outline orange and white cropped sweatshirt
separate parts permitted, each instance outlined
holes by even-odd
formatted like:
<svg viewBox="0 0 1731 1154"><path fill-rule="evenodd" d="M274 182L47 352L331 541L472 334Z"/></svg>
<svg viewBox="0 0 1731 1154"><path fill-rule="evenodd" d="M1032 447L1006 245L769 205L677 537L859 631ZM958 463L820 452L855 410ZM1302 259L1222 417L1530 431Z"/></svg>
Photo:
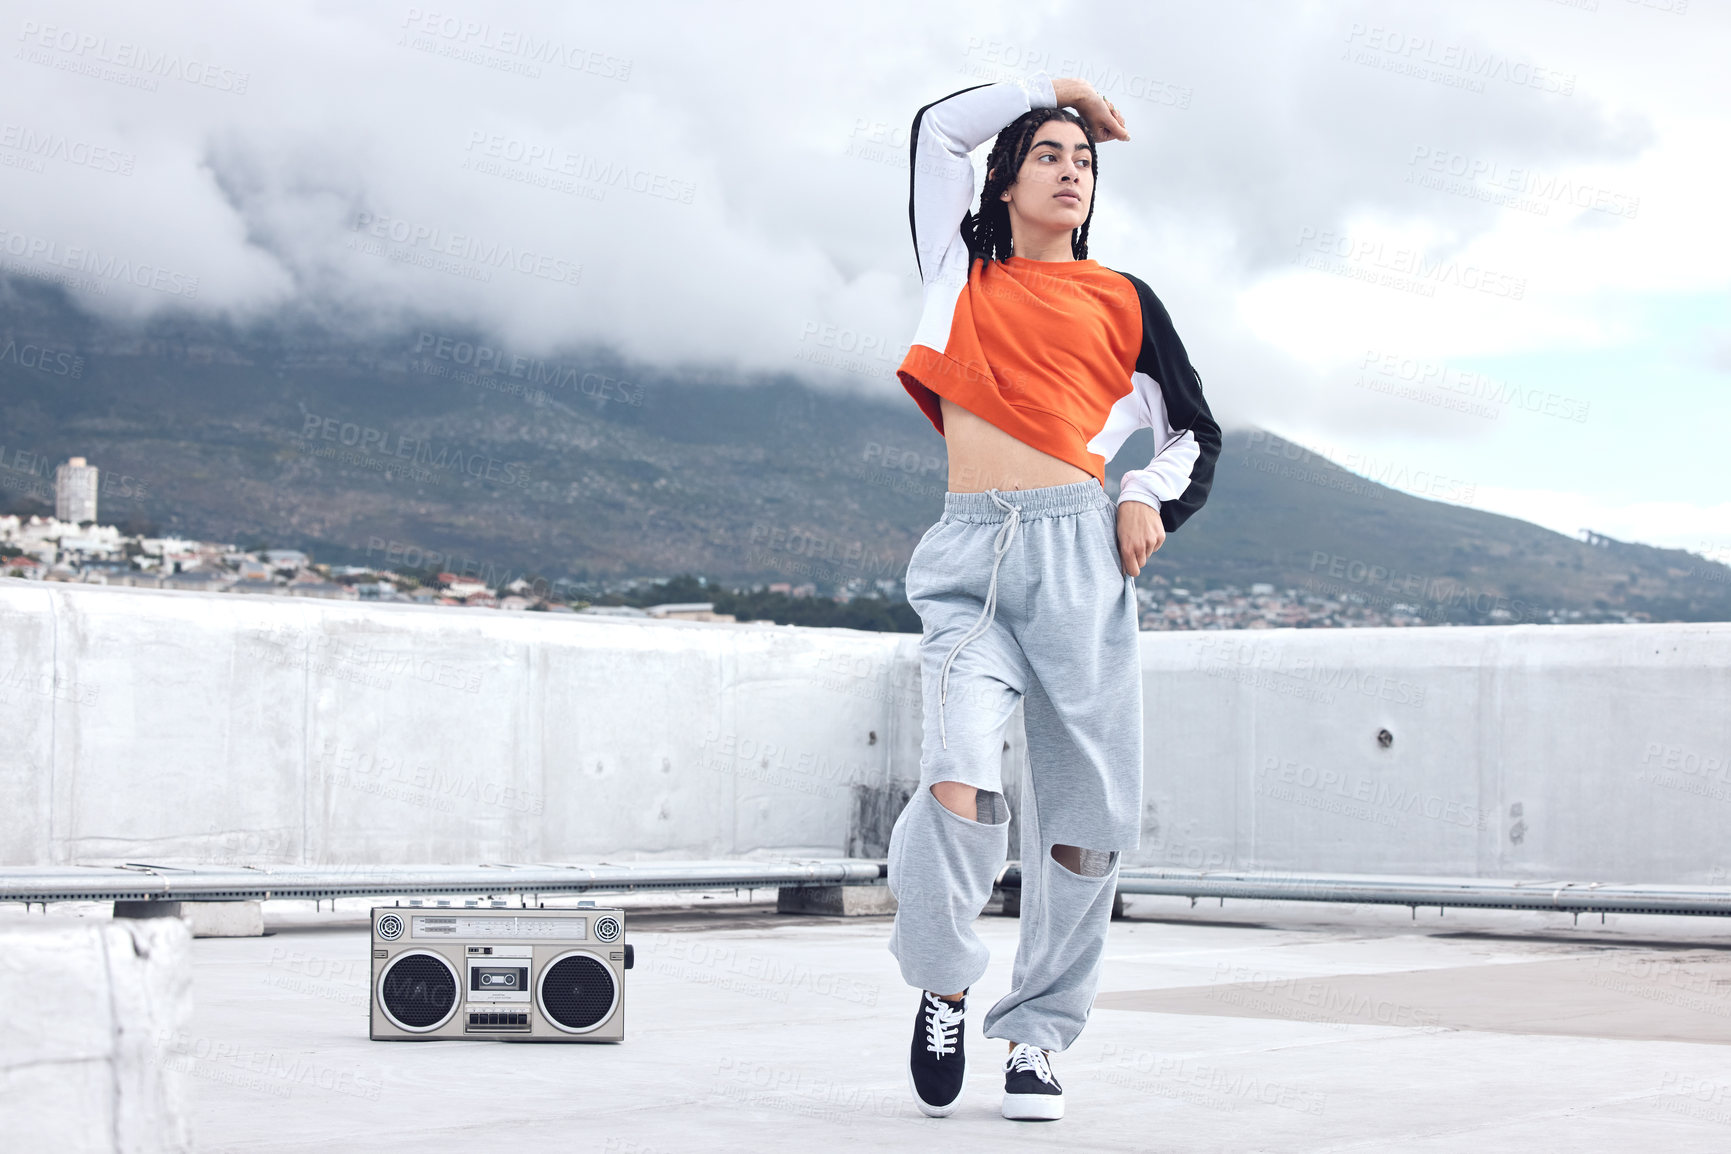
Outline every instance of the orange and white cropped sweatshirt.
<svg viewBox="0 0 1731 1154"><path fill-rule="evenodd" d="M1043 72L1022 83L995 83L962 90L919 110L912 127L910 222L925 295L919 327L897 376L941 434L944 430L938 397L950 400L1038 450L1077 466L1103 482L1105 465L1137 428L1152 428L1157 451L1148 466L1123 474L1119 500L1140 501L1157 509L1167 531L1175 530L1205 502L1222 440L1196 374L1162 304L1143 281L1090 260L1050 262L1014 257L994 262L972 258L960 229L975 200L975 173L968 154L1030 108L1056 106L1051 80Z"/></svg>

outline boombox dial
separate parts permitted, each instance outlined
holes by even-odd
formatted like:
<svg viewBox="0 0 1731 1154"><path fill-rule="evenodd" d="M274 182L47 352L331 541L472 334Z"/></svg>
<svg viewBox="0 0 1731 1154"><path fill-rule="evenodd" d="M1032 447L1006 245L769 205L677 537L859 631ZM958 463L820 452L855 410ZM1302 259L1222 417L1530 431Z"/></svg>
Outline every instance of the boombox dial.
<svg viewBox="0 0 1731 1154"><path fill-rule="evenodd" d="M398 955L381 974L378 992L380 1005L392 1022L402 1029L417 1033L435 1030L449 1020L457 1005L460 986L456 970L442 955L433 952L416 950Z"/></svg>

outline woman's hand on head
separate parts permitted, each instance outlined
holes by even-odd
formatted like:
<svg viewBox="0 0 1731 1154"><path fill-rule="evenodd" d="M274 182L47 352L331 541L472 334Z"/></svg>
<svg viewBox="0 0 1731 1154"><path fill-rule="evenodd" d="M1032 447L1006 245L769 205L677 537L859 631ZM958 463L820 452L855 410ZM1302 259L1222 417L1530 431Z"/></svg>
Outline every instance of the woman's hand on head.
<svg viewBox="0 0 1731 1154"><path fill-rule="evenodd" d="M1074 78L1057 78L1052 81L1058 107L1072 107L1088 125L1096 141L1119 140L1129 141L1130 137L1123 117L1111 102L1102 97L1087 81Z"/></svg>

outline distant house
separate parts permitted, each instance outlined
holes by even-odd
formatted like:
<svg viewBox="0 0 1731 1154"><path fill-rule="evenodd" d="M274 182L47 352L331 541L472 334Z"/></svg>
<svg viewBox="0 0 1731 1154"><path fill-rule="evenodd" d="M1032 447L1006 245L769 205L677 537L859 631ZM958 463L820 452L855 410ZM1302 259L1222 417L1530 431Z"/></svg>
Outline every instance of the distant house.
<svg viewBox="0 0 1731 1154"><path fill-rule="evenodd" d="M233 575L223 572L201 570L193 570L165 575L161 581L161 588L185 591L223 592L234 583Z"/></svg>
<svg viewBox="0 0 1731 1154"><path fill-rule="evenodd" d="M645 611L649 617L662 619L720 622L736 622L735 615L715 613L712 601L704 603L671 603L648 607Z"/></svg>
<svg viewBox="0 0 1731 1154"><path fill-rule="evenodd" d="M35 559L23 556L0 557L0 575L36 580L40 580L44 577L47 567Z"/></svg>
<svg viewBox="0 0 1731 1154"><path fill-rule="evenodd" d="M273 549L264 551L265 562L273 571L297 572L309 565L310 560L305 553L297 550Z"/></svg>
<svg viewBox="0 0 1731 1154"><path fill-rule="evenodd" d="M443 586L445 594L459 600L465 600L477 593L491 593L490 589L484 582L471 578L467 578L449 573L439 573L436 580Z"/></svg>
<svg viewBox="0 0 1731 1154"><path fill-rule="evenodd" d="M100 584L120 584L135 571L127 561L106 561L101 560L86 562L81 569L85 583Z"/></svg>
<svg viewBox="0 0 1731 1154"><path fill-rule="evenodd" d="M347 586L326 581L294 581L285 590L292 596L301 597L312 597L326 599L353 600L358 599L356 591Z"/></svg>

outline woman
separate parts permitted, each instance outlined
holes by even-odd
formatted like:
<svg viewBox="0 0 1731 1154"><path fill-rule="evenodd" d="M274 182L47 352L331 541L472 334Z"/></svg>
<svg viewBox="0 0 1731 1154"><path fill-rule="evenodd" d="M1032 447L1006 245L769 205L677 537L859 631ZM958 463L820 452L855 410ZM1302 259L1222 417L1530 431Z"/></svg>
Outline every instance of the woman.
<svg viewBox="0 0 1731 1154"><path fill-rule="evenodd" d="M1017 703L1023 703L1031 779L1022 793L1020 938L1009 992L985 1014L984 1033L1009 1042L1003 1115L1018 1120L1061 1118L1064 1096L1049 1064L1083 1029L1096 988L1121 853L1139 846L1143 746L1134 577L1148 558L1205 501L1221 440L1196 375L1160 301L1141 281L1086 259L1100 141L1129 139L1122 116L1084 81L1037 75L1027 81L969 88L919 110L912 129L910 220L925 293L921 322L898 377L947 442L950 475L944 514L917 545L905 576L909 601L921 616L924 719L920 785L894 826L889 852L889 883L899 902L890 944L907 982L923 991L910 1050L909 1081L923 1113L941 1117L956 1109L963 1080L965 994L985 971L989 954L972 929L1005 857L1009 814L1000 779L1003 732ZM1139 427L1152 427L1158 451L1147 467L1124 474L1116 507L1103 489L1104 466ZM978 211L970 214L974 173L967 154L996 133Z"/></svg>

